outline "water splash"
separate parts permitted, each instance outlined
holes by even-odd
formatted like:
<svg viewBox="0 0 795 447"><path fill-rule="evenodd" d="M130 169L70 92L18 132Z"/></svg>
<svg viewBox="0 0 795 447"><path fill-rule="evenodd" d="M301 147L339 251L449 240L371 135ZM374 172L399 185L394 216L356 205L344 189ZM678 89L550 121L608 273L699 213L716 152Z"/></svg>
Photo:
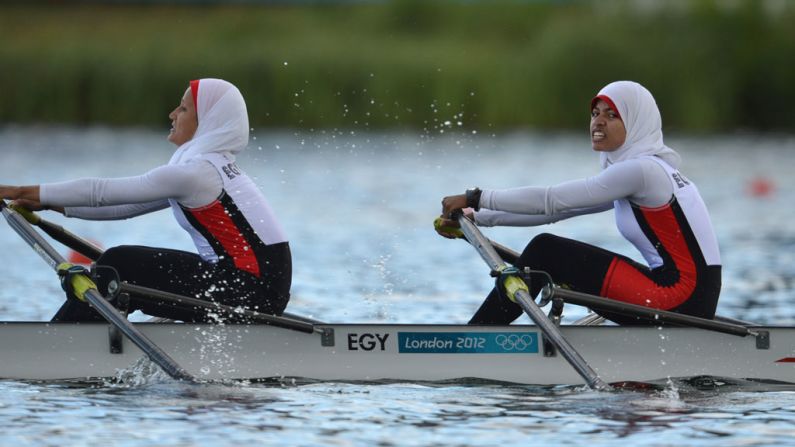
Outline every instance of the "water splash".
<svg viewBox="0 0 795 447"><path fill-rule="evenodd" d="M175 381L156 364L147 357L142 357L127 368L118 370L112 379L103 381L106 386L127 388L138 387L154 383L160 383L171 382Z"/></svg>

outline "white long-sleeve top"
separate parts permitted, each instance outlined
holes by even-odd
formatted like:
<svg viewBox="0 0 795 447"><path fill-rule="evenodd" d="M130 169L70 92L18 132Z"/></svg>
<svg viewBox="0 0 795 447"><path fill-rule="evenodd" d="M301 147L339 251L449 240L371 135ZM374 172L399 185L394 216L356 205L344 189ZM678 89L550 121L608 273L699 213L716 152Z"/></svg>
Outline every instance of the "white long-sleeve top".
<svg viewBox="0 0 795 447"><path fill-rule="evenodd" d="M624 161L611 165L594 176L570 181L547 187L523 187L499 190L483 190L480 201L481 210L475 213L475 222L481 226L533 226L551 223L579 215L601 212L612 209L616 200L625 199L639 206L653 208L668 204L673 194L673 187L666 171L655 161L648 157L643 157Z"/></svg>
<svg viewBox="0 0 795 447"><path fill-rule="evenodd" d="M221 195L223 188L223 181L215 167L205 160L197 159L185 163L159 166L142 175L118 178L87 178L56 183L42 184L40 188L40 202L45 205L64 207L65 215L90 220L119 220L137 216L169 207L168 199L173 199L188 208L197 208L205 206L213 202Z"/></svg>
<svg viewBox="0 0 795 447"><path fill-rule="evenodd" d="M547 188L529 187L501 190L483 190L479 207L489 210L476 213L476 222L481 225L536 225L552 222L577 215L614 208L616 225L620 233L639 250L651 268L662 266L666 259L686 260L692 264L721 265L719 248L707 209L695 185L678 171L659 158L651 156L621 161L611 165L595 176L568 182Z"/></svg>

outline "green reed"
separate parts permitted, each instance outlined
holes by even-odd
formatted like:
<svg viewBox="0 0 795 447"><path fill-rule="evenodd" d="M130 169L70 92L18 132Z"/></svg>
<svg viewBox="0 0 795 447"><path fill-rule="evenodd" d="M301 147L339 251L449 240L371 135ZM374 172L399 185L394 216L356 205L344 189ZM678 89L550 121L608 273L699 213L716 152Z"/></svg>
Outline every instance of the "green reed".
<svg viewBox="0 0 795 447"><path fill-rule="evenodd" d="M727 5L717 1L695 1L648 10L623 2L481 2L405 0L371 4L264 6L10 6L0 7L0 122L132 125L168 125L167 116L191 78L220 76L237 84L246 96L253 126L324 128L444 127L493 128L577 128L587 125L589 100L603 84L619 78L643 82L655 95L662 110L666 128L687 131L752 130L792 130L795 115L795 8L786 4L772 11L765 1L749 0Z"/></svg>

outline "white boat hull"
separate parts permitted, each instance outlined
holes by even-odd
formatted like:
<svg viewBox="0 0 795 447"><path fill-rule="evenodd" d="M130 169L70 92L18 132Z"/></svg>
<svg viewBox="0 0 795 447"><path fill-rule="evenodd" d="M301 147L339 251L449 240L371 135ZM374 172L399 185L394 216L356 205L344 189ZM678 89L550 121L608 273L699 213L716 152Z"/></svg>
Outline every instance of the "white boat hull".
<svg viewBox="0 0 795 447"><path fill-rule="evenodd" d="M322 325L334 333L323 346L322 336L262 325L226 325L222 326L161 323L136 323L138 328L182 366L201 380L226 380L295 377L328 381L443 381L461 379L477 379L528 384L582 384L582 379L561 356L545 356L542 335L535 326L393 325ZM795 328L758 328L770 333L769 348L760 347L754 337L741 337L691 328L670 328L599 326L562 326L562 333L604 380L610 383L629 381L647 382L682 377L709 376L795 383ZM127 340L122 340L122 353L110 353L109 325L29 322L0 323L0 378L31 380L77 380L115 376L141 359L142 352Z"/></svg>

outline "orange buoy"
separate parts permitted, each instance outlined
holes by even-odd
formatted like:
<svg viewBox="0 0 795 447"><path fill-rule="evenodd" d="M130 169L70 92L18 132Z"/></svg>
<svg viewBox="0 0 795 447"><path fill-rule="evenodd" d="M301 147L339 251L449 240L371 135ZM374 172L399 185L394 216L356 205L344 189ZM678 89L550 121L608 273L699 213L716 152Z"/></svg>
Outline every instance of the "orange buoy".
<svg viewBox="0 0 795 447"><path fill-rule="evenodd" d="M67 256L67 260L69 263L82 265L85 266L89 266L93 261L86 256L74 250L70 249ZM102 248L102 245L96 241L92 239L91 242L98 247Z"/></svg>
<svg viewBox="0 0 795 447"><path fill-rule="evenodd" d="M775 186L772 180L762 176L758 176L751 180L748 186L748 190L749 194L753 197L757 197L761 198L771 196L775 189Z"/></svg>

